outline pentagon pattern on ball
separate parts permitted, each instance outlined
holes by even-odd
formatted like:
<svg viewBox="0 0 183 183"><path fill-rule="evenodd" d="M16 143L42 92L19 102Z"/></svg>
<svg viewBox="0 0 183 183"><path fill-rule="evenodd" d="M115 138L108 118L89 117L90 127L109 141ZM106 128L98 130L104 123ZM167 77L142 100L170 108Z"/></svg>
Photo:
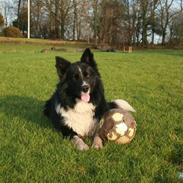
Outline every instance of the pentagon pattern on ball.
<svg viewBox="0 0 183 183"><path fill-rule="evenodd" d="M133 138L134 138L136 130L136 122L134 118L131 113L120 108L121 109L112 109L106 113L105 114L101 121L99 132L99 136L105 141L108 140L113 141L118 144L125 144L130 143Z"/></svg>
<svg viewBox="0 0 183 183"><path fill-rule="evenodd" d="M123 114L116 112L118 113L114 113L112 116L112 119L115 121L121 121L123 118Z"/></svg>

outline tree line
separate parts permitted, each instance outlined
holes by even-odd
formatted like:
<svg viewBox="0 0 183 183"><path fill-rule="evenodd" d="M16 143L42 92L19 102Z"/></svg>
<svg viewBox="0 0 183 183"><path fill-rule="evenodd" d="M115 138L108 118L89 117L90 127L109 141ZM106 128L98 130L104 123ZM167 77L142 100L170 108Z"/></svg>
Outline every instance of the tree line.
<svg viewBox="0 0 183 183"><path fill-rule="evenodd" d="M31 0L31 36L33 37L68 40L85 40L96 44L109 45L119 47L127 45L133 45L146 47L151 44L159 43L163 45L169 44L174 45L182 44L183 40L183 0ZM27 27L27 0L15 0L15 10L18 17L13 21L13 25L17 27L26 35Z"/></svg>

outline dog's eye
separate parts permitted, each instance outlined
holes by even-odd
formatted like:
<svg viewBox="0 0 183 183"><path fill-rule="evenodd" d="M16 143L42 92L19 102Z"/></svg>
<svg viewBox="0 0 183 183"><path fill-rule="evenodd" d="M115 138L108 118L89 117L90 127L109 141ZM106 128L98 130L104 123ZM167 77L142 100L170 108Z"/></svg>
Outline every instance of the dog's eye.
<svg viewBox="0 0 183 183"><path fill-rule="evenodd" d="M79 74L75 74L74 77L75 80L78 80L79 78Z"/></svg>
<svg viewBox="0 0 183 183"><path fill-rule="evenodd" d="M85 78L89 78L89 73L85 71L83 74Z"/></svg>

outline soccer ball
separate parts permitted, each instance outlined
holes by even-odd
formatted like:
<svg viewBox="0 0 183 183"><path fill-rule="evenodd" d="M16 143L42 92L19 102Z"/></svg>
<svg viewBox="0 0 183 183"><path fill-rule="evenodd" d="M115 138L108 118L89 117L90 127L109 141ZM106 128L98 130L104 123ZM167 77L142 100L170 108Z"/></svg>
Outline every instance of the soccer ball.
<svg viewBox="0 0 183 183"><path fill-rule="evenodd" d="M124 110L120 108L116 108L118 109L112 109L104 114L104 115L101 121L100 122L100 126L98 132L100 139L101 137L104 142L106 140L113 141L118 144L125 144L130 143L133 138L134 138L136 131L136 122L133 116L129 112Z"/></svg>

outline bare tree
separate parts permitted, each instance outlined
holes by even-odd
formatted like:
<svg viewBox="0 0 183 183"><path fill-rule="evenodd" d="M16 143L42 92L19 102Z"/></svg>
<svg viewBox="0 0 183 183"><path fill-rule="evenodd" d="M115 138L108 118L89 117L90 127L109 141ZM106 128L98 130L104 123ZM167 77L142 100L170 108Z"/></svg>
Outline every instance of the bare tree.
<svg viewBox="0 0 183 183"><path fill-rule="evenodd" d="M42 0L31 0L31 32L34 33L34 37L41 37L42 31L42 27L44 23L44 20L43 19L45 11L44 6L44 1Z"/></svg>
<svg viewBox="0 0 183 183"><path fill-rule="evenodd" d="M99 36L99 27L100 21L99 23L100 19L100 5L101 1L99 0L93 0L92 2L93 16L91 24L92 24L93 32L93 38L95 42L96 46L98 44L98 40L97 40Z"/></svg>
<svg viewBox="0 0 183 183"><path fill-rule="evenodd" d="M151 44L154 44L154 39L156 31L157 19L156 15L157 17L156 11L159 4L159 0L152 0L150 3L150 12L151 10L150 17L151 31Z"/></svg>
<svg viewBox="0 0 183 183"><path fill-rule="evenodd" d="M160 3L160 17L161 27L162 41L162 45L165 45L165 42L167 33L167 29L170 22L171 17L173 16L170 12L171 7L174 1L175 0L161 0Z"/></svg>
<svg viewBox="0 0 183 183"><path fill-rule="evenodd" d="M23 1L19 0L18 0L18 4L17 13L17 22L19 28L20 26L20 14L21 2Z"/></svg>
<svg viewBox="0 0 183 183"><path fill-rule="evenodd" d="M59 19L58 21L59 17L58 19L59 15L59 6L58 6L60 2L59 0L55 0L54 2L55 16L54 14L55 28L55 37L58 38L60 37L59 24Z"/></svg>
<svg viewBox="0 0 183 183"><path fill-rule="evenodd" d="M123 28L122 28L123 26L121 21L124 14L123 15L124 4L120 1L103 1L101 5L100 25L99 29L100 31L99 37L102 44L108 44L113 45L118 44L120 40L118 37L120 35Z"/></svg>
<svg viewBox="0 0 183 183"><path fill-rule="evenodd" d="M146 46L148 42L147 41L147 34L148 18L148 13L149 1L147 0L141 0L140 3L141 11L142 27L142 43L145 47Z"/></svg>
<svg viewBox="0 0 183 183"><path fill-rule="evenodd" d="M76 0L73 0L73 38L71 39L75 40L76 27L77 21L77 4Z"/></svg>

